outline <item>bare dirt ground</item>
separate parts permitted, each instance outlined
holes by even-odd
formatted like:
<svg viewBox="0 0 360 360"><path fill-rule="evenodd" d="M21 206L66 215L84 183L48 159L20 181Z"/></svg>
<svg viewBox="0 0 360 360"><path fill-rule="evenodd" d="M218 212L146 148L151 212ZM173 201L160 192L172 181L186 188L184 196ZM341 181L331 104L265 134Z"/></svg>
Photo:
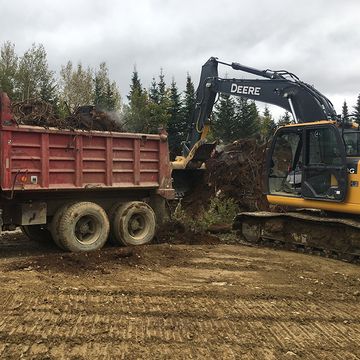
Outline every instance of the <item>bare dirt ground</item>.
<svg viewBox="0 0 360 360"><path fill-rule="evenodd" d="M36 358L41 359L260 359L360 359L360 266L334 260L271 249L253 248L236 244L210 243L179 245L165 243L135 248L106 248L99 252L84 254L64 254L49 245L37 245L19 234L2 236L0 240L0 359Z"/></svg>

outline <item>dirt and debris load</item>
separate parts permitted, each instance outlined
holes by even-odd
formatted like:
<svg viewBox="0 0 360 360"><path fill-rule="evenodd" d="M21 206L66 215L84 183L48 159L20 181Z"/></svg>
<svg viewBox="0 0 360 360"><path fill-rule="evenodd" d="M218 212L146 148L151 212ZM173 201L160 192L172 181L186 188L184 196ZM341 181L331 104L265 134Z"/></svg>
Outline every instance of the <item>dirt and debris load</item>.
<svg viewBox="0 0 360 360"><path fill-rule="evenodd" d="M234 198L242 209L251 211L256 210L268 210L269 206L265 196L263 195L262 182L262 174L263 164L267 143L262 139L256 138L238 140L231 144L227 145L220 151L216 152L213 158L209 159L206 163L206 172L205 179L213 194L220 192L224 195L228 197Z"/></svg>
<svg viewBox="0 0 360 360"><path fill-rule="evenodd" d="M93 130L102 131L112 131L123 132L124 130L117 115L113 112L100 111L94 106L87 105L78 107L71 115L65 118L60 118L56 115L52 105L42 100L33 99L31 100L13 102L11 107L13 118L18 124L39 126L47 128L52 127L63 129L75 130L75 129L91 131Z"/></svg>

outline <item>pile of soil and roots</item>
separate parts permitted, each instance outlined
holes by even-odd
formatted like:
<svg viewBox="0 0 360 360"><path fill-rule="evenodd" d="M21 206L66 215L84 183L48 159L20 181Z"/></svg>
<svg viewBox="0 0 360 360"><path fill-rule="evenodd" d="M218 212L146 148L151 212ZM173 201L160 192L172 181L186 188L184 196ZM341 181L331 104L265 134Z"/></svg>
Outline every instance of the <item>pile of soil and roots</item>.
<svg viewBox="0 0 360 360"><path fill-rule="evenodd" d="M234 143L227 145L206 162L206 168L205 181L214 195L220 191L222 195L235 199L238 203L241 209L251 211L264 210L268 210L268 203L263 193L262 179L263 166L267 144L266 140L259 138L251 138L235 141ZM210 191L205 189L207 193Z"/></svg>
<svg viewBox="0 0 360 360"><path fill-rule="evenodd" d="M83 106L79 107L69 116L65 118L60 118L56 115L52 105L42 100L34 99L31 100L12 102L11 109L13 116L13 120L18 124L41 126L46 128L53 127L73 130L77 129L90 131L94 130L103 131L117 131L119 132L124 131L119 119L115 113L111 112L100 111L94 106Z"/></svg>

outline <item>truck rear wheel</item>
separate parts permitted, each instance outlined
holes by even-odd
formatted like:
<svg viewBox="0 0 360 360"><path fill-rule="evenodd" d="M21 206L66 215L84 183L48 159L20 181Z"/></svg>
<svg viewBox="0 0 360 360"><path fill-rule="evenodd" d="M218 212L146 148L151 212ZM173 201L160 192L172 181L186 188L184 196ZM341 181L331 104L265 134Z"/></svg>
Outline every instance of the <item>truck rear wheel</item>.
<svg viewBox="0 0 360 360"><path fill-rule="evenodd" d="M47 228L46 225L25 225L21 226L21 228L22 232L31 240L42 244L48 243L52 241L52 236L50 232Z"/></svg>
<svg viewBox="0 0 360 360"><path fill-rule="evenodd" d="M119 202L117 202L113 204L107 212L110 223L110 234L108 239L108 243L112 245L119 245L119 243L116 239L114 235L113 222L114 216L117 210L123 203Z"/></svg>
<svg viewBox="0 0 360 360"><path fill-rule="evenodd" d="M71 203L67 203L58 208L55 214L52 219L51 226L50 224L50 229L52 236L53 240L58 247L63 250L66 250L59 240L58 236L56 236L58 229L59 221L65 210L66 209L75 203L71 202Z"/></svg>
<svg viewBox="0 0 360 360"><path fill-rule="evenodd" d="M138 201L133 202L128 202L119 206L114 213L111 223L111 230L113 239L115 240L117 244L130 245L143 245L151 242L155 235L156 221L155 214L152 208L148 204Z"/></svg>
<svg viewBox="0 0 360 360"><path fill-rule="evenodd" d="M67 251L76 252L81 252L92 251L102 248L106 241L109 233L110 224L106 213L102 207L92 202L80 202L61 208L58 217L54 216L52 230L53 236L57 243Z"/></svg>

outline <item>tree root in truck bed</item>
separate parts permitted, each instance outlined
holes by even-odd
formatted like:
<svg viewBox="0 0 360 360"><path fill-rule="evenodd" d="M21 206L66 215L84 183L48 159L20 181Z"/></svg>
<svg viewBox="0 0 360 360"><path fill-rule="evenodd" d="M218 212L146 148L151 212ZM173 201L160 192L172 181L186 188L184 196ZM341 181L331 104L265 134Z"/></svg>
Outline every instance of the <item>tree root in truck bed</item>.
<svg viewBox="0 0 360 360"><path fill-rule="evenodd" d="M61 118L56 115L52 105L42 100L34 99L29 99L31 100L13 102L11 106L14 121L18 124L37 126L48 128L53 127L72 130L83 130L90 131L94 130L99 131L113 131L122 132L124 131L119 118L115 112L100 111L94 106L80 106L70 115L65 118Z"/></svg>

